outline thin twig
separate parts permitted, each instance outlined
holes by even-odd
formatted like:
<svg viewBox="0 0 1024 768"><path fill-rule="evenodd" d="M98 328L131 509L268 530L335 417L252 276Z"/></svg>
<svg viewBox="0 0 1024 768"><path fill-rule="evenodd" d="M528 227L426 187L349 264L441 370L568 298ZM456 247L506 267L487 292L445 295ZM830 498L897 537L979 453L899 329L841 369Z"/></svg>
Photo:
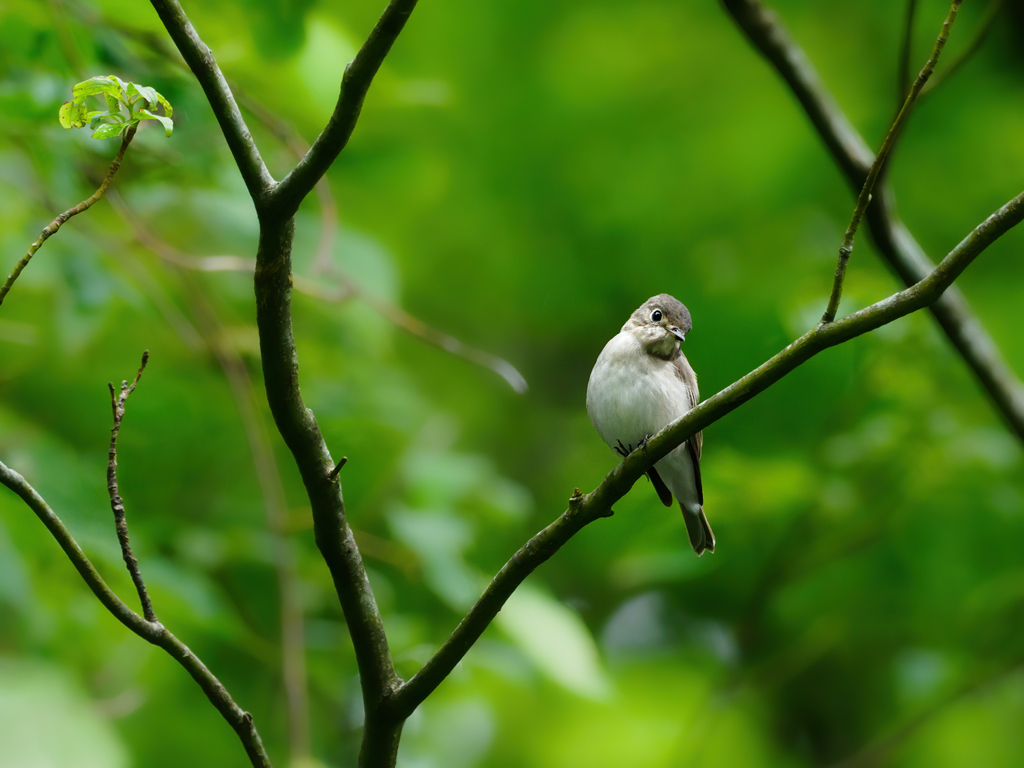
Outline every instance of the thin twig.
<svg viewBox="0 0 1024 768"><path fill-rule="evenodd" d="M970 44L949 64L929 81L922 90L920 97L924 97L945 82L965 64L980 49L1004 4L1004 0L991 0Z"/></svg>
<svg viewBox="0 0 1024 768"><path fill-rule="evenodd" d="M130 385L124 380L121 385L120 393L116 394L113 383L108 384L110 393L113 418L113 424L108 455L107 483L111 506L115 519L116 531L125 563L137 590L146 620L150 622L158 621L142 578L138 563L131 550L123 500L119 493L117 478L117 440L122 421L125 414L126 401L136 387L148 362L149 354L148 350L143 353L141 364L136 376Z"/></svg>
<svg viewBox="0 0 1024 768"><path fill-rule="evenodd" d="M336 480L339 475L342 468L344 467L348 460L347 456L343 456L337 463L331 471L329 475L331 480Z"/></svg>
<svg viewBox="0 0 1024 768"><path fill-rule="evenodd" d="M882 145L867 175L841 246L831 294L826 310L822 317L821 323L832 323L835 319L841 298L849 258L852 251L857 230L870 202L876 181L885 164L887 156L910 113L916 98L932 73L948 37L950 29L955 20L962 0L953 0L948 14L945 20L930 57L914 82L898 115L890 128Z"/></svg>
<svg viewBox="0 0 1024 768"><path fill-rule="evenodd" d="M109 588L60 519L32 486L18 473L0 462L0 483L16 493L45 525L90 589L109 612L129 630L152 644L162 648L183 667L199 685L211 702L237 734L254 768L271 768L271 764L250 714L238 707L226 689L195 654L159 622L150 622L132 610Z"/></svg>
<svg viewBox="0 0 1024 768"><path fill-rule="evenodd" d="M464 343L459 339L430 326L401 308L372 294L346 274L328 265L325 272L340 282L341 286L327 287L323 282L306 278L301 275L293 275L293 288L299 292L321 300L338 303L359 297L376 312L410 334L444 351L498 373L520 395L529 389L525 379L512 364L497 356ZM162 259L177 266L192 270L207 272L231 271L253 274L255 267L253 260L234 255L222 255L198 257L183 253L167 243L156 238L149 229L141 225L120 196L113 192L109 195L110 203L132 229L133 235L138 242Z"/></svg>
<svg viewBox="0 0 1024 768"><path fill-rule="evenodd" d="M911 75L910 66L913 44L913 31L917 0L907 0L903 32L901 42L899 59L897 67L897 104L904 104L910 89L910 81Z"/></svg>
<svg viewBox="0 0 1024 768"><path fill-rule="evenodd" d="M585 526L610 513L612 507L650 467L690 437L739 407L821 352L876 329L933 303L987 246L1024 219L1024 193L1020 194L980 224L921 282L832 323L818 325L762 365L671 423L648 441L646 449L629 454L592 493L571 497L569 507L560 517L528 541L497 574L470 611L434 656L394 695L393 717L406 718L449 674L477 640L523 580Z"/></svg>
<svg viewBox="0 0 1024 768"><path fill-rule="evenodd" d="M875 156L839 107L799 45L793 40L776 14L757 0L724 0L724 5L748 39L774 67L790 88L851 187L860 191ZM961 291L954 284L929 308L952 345L967 364L1001 416L1020 440L1024 441L1024 385L1007 364L996 344L971 309ZM908 287L921 281L936 267L896 215L891 192L883 185L867 213L868 226L880 254Z"/></svg>
<svg viewBox="0 0 1024 768"><path fill-rule="evenodd" d="M118 152L110 166L106 175L99 187L90 197L60 214L48 225L43 229L40 235L30 246L25 255L21 258L0 289L0 305L15 282L34 255L48 238L57 232L66 221L89 208L101 199L112 181L121 164L127 148L134 136L138 127L136 123L127 130Z"/></svg>

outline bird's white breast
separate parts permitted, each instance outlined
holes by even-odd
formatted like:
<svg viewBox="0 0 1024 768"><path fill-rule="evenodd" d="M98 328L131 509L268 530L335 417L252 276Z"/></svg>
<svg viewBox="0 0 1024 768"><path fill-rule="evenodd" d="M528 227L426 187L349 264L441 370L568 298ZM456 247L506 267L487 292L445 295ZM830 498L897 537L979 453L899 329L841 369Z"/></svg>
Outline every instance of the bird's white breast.
<svg viewBox="0 0 1024 768"><path fill-rule="evenodd" d="M636 448L644 437L652 435L689 410L690 404L686 390L675 369L674 363L646 354L635 336L628 332L619 332L603 349L592 371L587 390L587 409L591 419L603 440L614 449L620 440L624 445Z"/></svg>

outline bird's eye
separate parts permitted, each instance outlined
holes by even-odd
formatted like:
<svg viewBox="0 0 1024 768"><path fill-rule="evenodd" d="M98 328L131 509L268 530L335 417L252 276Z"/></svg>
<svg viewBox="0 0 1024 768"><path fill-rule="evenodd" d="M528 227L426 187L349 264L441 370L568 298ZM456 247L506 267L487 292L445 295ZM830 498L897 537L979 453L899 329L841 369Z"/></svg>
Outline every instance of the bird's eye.
<svg viewBox="0 0 1024 768"><path fill-rule="evenodd" d="M652 312L651 317L652 322L659 323L662 319L663 315L661 309L657 309Z"/></svg>

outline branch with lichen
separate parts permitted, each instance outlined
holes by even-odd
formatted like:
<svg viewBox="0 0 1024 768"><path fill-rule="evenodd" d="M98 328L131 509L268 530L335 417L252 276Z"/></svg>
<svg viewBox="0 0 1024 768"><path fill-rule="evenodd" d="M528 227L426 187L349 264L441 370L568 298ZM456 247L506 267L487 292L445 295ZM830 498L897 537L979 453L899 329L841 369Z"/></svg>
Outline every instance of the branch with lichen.
<svg viewBox="0 0 1024 768"><path fill-rule="evenodd" d="M107 484L111 506L115 519L115 527L123 558L138 593L146 620L154 624L158 621L139 569L139 565L130 547L126 516L123 499L120 495L117 478L117 440L126 408L127 399L135 389L148 362L149 354L147 350L143 355L140 367L136 376L130 385L126 381L122 382L119 394L115 392L115 388L112 382L108 384L111 400L113 419L110 445L108 453Z"/></svg>

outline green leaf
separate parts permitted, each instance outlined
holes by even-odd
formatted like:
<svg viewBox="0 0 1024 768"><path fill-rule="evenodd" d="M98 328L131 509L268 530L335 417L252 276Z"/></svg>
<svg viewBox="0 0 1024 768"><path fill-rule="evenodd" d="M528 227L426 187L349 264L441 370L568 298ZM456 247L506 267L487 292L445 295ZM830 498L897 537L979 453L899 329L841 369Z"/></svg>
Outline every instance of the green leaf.
<svg viewBox="0 0 1024 768"><path fill-rule="evenodd" d="M92 135L92 138L97 139L104 139L116 137L124 128L126 124L119 124L103 123L96 129Z"/></svg>
<svg viewBox="0 0 1024 768"><path fill-rule="evenodd" d="M578 614L547 594L534 587L523 585L509 599L495 621L535 665L564 687L584 697L595 699L605 698L610 691L610 682L602 666L598 649L590 632Z"/></svg>
<svg viewBox="0 0 1024 768"><path fill-rule="evenodd" d="M173 130L173 121L168 117L155 114L145 109L139 109L139 118L157 120L164 126L166 137L170 137Z"/></svg>
<svg viewBox="0 0 1024 768"><path fill-rule="evenodd" d="M163 95L156 91L156 97L158 101L163 108L167 117L170 118L173 114L173 110L169 102Z"/></svg>
<svg viewBox="0 0 1024 768"><path fill-rule="evenodd" d="M109 95L119 100L123 100L123 89L119 89L118 85L112 81L111 77L95 77L83 82L76 84L73 88L73 101L79 104L83 103L85 98L91 95L102 93Z"/></svg>
<svg viewBox="0 0 1024 768"><path fill-rule="evenodd" d="M155 89L151 87L138 85L134 83L129 83L127 91L130 97L133 92L139 95L146 103L149 108L155 108L158 104L157 93Z"/></svg>
<svg viewBox="0 0 1024 768"><path fill-rule="evenodd" d="M111 75L107 77L111 82L116 84L119 88L122 94L124 94L127 92L128 84L124 81L123 81L115 75Z"/></svg>
<svg viewBox="0 0 1024 768"><path fill-rule="evenodd" d="M119 99L109 93L104 93L104 97L109 111L112 113L120 112L120 107L121 103Z"/></svg>
<svg viewBox="0 0 1024 768"><path fill-rule="evenodd" d="M78 128L83 127L88 121L84 105L76 103L73 101L67 101L60 108L58 118L60 123L65 129Z"/></svg>

